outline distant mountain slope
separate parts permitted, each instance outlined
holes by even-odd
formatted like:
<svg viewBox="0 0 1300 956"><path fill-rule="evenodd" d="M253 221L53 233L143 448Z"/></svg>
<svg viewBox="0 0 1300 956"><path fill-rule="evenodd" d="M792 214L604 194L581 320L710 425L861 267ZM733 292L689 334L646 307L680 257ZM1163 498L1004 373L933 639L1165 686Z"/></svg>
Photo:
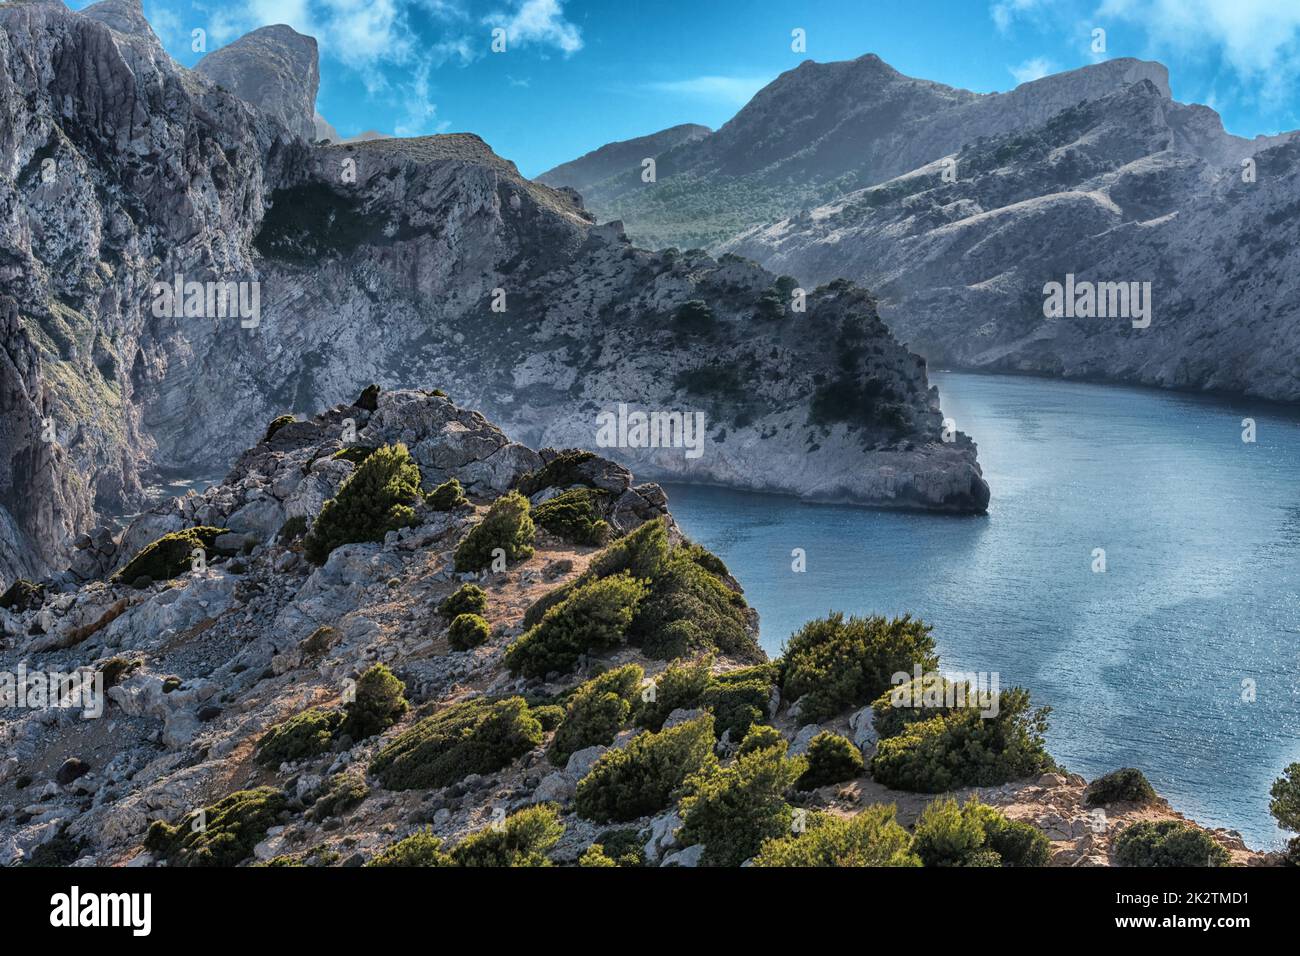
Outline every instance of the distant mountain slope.
<svg viewBox="0 0 1300 956"><path fill-rule="evenodd" d="M195 66L195 70L227 88L243 100L257 107L289 130L307 139L316 138L315 103L319 85L318 53L315 39L299 33L288 26L281 24L262 27L203 57Z"/></svg>
<svg viewBox="0 0 1300 956"><path fill-rule="evenodd" d="M695 142L711 134L709 127L693 124L682 124L649 135L607 144L575 160L559 165L536 177L537 181L557 188L568 186L582 192L586 188L633 166L639 167L644 158L654 157L679 145Z"/></svg>

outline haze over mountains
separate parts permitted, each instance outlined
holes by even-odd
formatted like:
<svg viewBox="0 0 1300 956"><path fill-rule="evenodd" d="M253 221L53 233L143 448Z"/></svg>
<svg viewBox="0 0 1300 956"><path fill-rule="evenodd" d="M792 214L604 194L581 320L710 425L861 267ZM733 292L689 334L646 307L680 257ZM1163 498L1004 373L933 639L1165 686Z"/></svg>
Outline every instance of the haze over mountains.
<svg viewBox="0 0 1300 956"><path fill-rule="evenodd" d="M621 218L636 241L737 251L806 284L842 276L867 285L877 296L885 323L933 363L1242 393L1280 400L1300 400L1300 323L1296 316L1298 147L1294 133L1248 140L1227 134L1213 109L1172 101L1163 65L1127 59L1109 61L1021 85L1009 93L982 95L904 76L871 55L844 63L804 63L775 80L716 133L658 155L656 183L641 183L639 163L610 177L577 161L545 175L548 183L573 186L599 218ZM1089 282L1152 282L1153 322L1136 330L1124 319L1043 319L1043 287L1070 274Z"/></svg>
<svg viewBox="0 0 1300 956"><path fill-rule="evenodd" d="M681 448L609 449L648 477L677 477L830 499L964 511L982 511L989 497L968 438L943 441L942 414L921 360L897 344L877 318L871 298L845 282L807 290L806 312L794 312L791 288L747 260L638 250L615 228L596 228L573 194L528 181L476 136L463 134L329 146L312 145L314 106L314 42L286 28L264 28L186 70L165 54L134 0L105 0L77 14L55 1L0 6L0 276L5 286L2 430L11 463L0 480L0 578L42 575L65 565L76 533L90 530L98 513L127 511L140 502L140 474L149 468L217 472L281 413L310 411L355 394L366 385L439 387L494 416L518 440L557 447L594 445L597 413L621 404L701 411L708 421L708 453L688 459ZM155 283L240 282L258 291L258 315L249 319L157 310Z"/></svg>

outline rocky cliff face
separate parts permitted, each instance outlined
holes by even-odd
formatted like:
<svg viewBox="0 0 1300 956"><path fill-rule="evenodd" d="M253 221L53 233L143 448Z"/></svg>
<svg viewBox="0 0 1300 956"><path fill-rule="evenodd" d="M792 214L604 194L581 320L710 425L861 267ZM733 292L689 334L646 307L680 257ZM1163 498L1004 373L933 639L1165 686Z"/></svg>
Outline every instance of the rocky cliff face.
<svg viewBox="0 0 1300 956"><path fill-rule="evenodd" d="M625 404L708 416L708 448L698 459L628 446L608 451L661 473L832 498L967 511L981 511L988 496L969 440L942 441L939 410L921 364L888 336L867 296L841 286L809 294L807 313L795 313L791 290L749 263L646 253L623 241L617 228L596 229L573 195L524 180L475 136L461 135L316 147L211 79L171 62L129 0L109 0L81 14L44 2L0 6L0 270L20 324L33 343L69 469L62 497L38 488L36 511L53 515L22 530L28 536L52 527L88 530L91 500L102 510L124 511L138 500L142 466L204 471L235 455L280 412L307 412L367 384L436 383L497 416L516 433L545 443L592 445L598 413ZM231 318L209 304L163 308L154 282L174 283L237 283L257 312ZM49 540L35 563L47 570L71 556L70 540ZM32 545L7 532L6 553L32 553ZM865 376L846 389L845 375Z"/></svg>
<svg viewBox="0 0 1300 956"><path fill-rule="evenodd" d="M316 39L299 33L285 25L272 25L260 28L203 57L193 69L232 92L245 102L251 104L295 134L309 140L317 137L315 104L320 78Z"/></svg>

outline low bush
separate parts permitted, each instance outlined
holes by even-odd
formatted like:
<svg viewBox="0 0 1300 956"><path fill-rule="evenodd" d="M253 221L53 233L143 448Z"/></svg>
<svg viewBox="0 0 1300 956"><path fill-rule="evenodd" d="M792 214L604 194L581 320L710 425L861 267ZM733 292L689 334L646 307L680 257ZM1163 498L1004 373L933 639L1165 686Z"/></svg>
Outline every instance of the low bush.
<svg viewBox="0 0 1300 956"><path fill-rule="evenodd" d="M422 867L446 867L454 865L449 854L443 850L443 841L428 831L419 831L393 843L365 864L368 867L397 867L401 868Z"/></svg>
<svg viewBox="0 0 1300 956"><path fill-rule="evenodd" d="M1029 824L1007 819L1001 812L972 798L960 807L955 800L948 798L931 802L922 813L914 829L913 849L925 866L1004 866L1013 867L1046 866L1050 853L1050 842L1045 835Z"/></svg>
<svg viewBox="0 0 1300 956"><path fill-rule="evenodd" d="M650 589L629 632L629 639L640 646L647 655L666 660L705 653L719 652L740 661L758 661L764 658L751 630L751 612L742 595L728 587L719 576L706 568L708 552L682 547L670 552L651 581Z"/></svg>
<svg viewBox="0 0 1300 956"><path fill-rule="evenodd" d="M774 726L763 724L755 724L742 739L737 751L737 757L757 750L788 745L781 733Z"/></svg>
<svg viewBox="0 0 1300 956"><path fill-rule="evenodd" d="M478 584L466 583L440 602L437 609L439 614L448 619L453 619L462 614L473 614L482 615L487 607L487 594Z"/></svg>
<svg viewBox="0 0 1300 956"><path fill-rule="evenodd" d="M1116 860L1121 866L1136 867L1219 867L1229 863L1230 854L1207 833L1185 822L1176 820L1139 821L1126 827L1116 837L1113 848Z"/></svg>
<svg viewBox="0 0 1300 956"><path fill-rule="evenodd" d="M495 550L501 549L507 562L515 562L532 556L535 531L528 500L516 492L510 492L494 501L483 521L473 527L456 548L454 559L456 573L480 571L491 566Z"/></svg>
<svg viewBox="0 0 1300 956"><path fill-rule="evenodd" d="M580 467L598 457L590 451L572 450L562 452L541 468L520 478L516 485L517 490L525 496L530 497L549 487L567 488L572 485L589 484Z"/></svg>
<svg viewBox="0 0 1300 956"><path fill-rule="evenodd" d="M753 863L756 867L920 867L922 862L911 850L912 836L896 821L895 805L874 805L849 818L822 813L809 814L804 832L788 834L765 841Z"/></svg>
<svg viewBox="0 0 1300 956"><path fill-rule="evenodd" d="M505 660L511 672L530 677L541 677L553 671L570 671L583 654L612 648L622 643L639 604L645 594L645 586L623 573L593 581L574 591L559 604L548 610L540 622L521 635L507 650Z"/></svg>
<svg viewBox="0 0 1300 956"><path fill-rule="evenodd" d="M353 403L354 406L372 412L377 410L378 397L381 393L380 385L372 383L365 387Z"/></svg>
<svg viewBox="0 0 1300 956"><path fill-rule="evenodd" d="M276 433L285 426L292 423L296 420L293 414L283 414L275 418L269 423L264 435L263 442L270 442Z"/></svg>
<svg viewBox="0 0 1300 956"><path fill-rule="evenodd" d="M555 845L563 834L564 827L554 806L543 804L518 811L508 816L499 827L491 826L469 835L450 852L455 865L466 867L539 867L552 865L546 855Z"/></svg>
<svg viewBox="0 0 1300 956"><path fill-rule="evenodd" d="M896 736L912 724L947 714L956 708L948 706L947 701L957 702L958 685L938 675L931 674L896 686L882 694L872 702L873 726L880 740ZM973 697L962 697L961 700L975 702ZM968 688L960 688L964 695Z"/></svg>
<svg viewBox="0 0 1300 956"><path fill-rule="evenodd" d="M924 672L934 670L939 666L929 626L908 616L892 619L876 616L861 618L834 613L827 617L808 622L790 639L783 653L783 697L791 701L802 700L800 715L804 722L818 722L832 717L848 709L873 701L890 688L892 675L899 672L911 673L918 664Z"/></svg>
<svg viewBox="0 0 1300 956"><path fill-rule="evenodd" d="M562 705L544 704L537 706L530 706L531 712L541 725L545 732L556 730L564 719L566 711Z"/></svg>
<svg viewBox="0 0 1300 956"><path fill-rule="evenodd" d="M548 755L555 765L564 766L573 752L597 745L608 746L629 719L638 696L644 673L639 665L629 664L623 667L609 671L581 685L569 699L563 720L558 727Z"/></svg>
<svg viewBox="0 0 1300 956"><path fill-rule="evenodd" d="M255 761L265 766L277 767L282 763L295 761L317 756L329 750L338 731L345 719L341 711L310 708L273 727L260 738L254 750Z"/></svg>
<svg viewBox="0 0 1300 956"><path fill-rule="evenodd" d="M488 774L499 770L541 743L542 728L521 697L500 699L478 698L457 704L420 721L385 746L370 763L369 770L388 790L399 790L441 787L456 782L471 773Z"/></svg>
<svg viewBox="0 0 1300 956"><path fill-rule="evenodd" d="M684 844L704 844L701 864L712 866L737 866L758 853L764 841L779 837L790 832L794 812L784 797L806 768L804 761L787 757L783 740L774 746L746 748L728 767L710 762L687 780L678 809L684 823L678 834Z"/></svg>
<svg viewBox="0 0 1300 956"><path fill-rule="evenodd" d="M364 801L370 793L360 774L340 773L333 777L324 792L317 798L308 811L307 816L318 822L341 815Z"/></svg>
<svg viewBox="0 0 1300 956"><path fill-rule="evenodd" d="M382 446L363 461L343 482L335 498L326 501L304 542L304 553L312 563L323 564L335 547L348 543L383 540L388 531L408 526L416 522L414 506L420 499L420 476L418 467L403 444Z"/></svg>
<svg viewBox="0 0 1300 956"><path fill-rule="evenodd" d="M702 698L702 704L714 714L716 730L720 736L729 734L732 742L742 741L752 726L768 719L772 685L762 678L745 681L736 680L726 681L712 679Z"/></svg>
<svg viewBox="0 0 1300 956"><path fill-rule="evenodd" d="M338 630L328 625L323 625L315 630L299 645L306 662L318 660L340 641L342 636Z"/></svg>
<svg viewBox="0 0 1300 956"><path fill-rule="evenodd" d="M853 779L862 775L864 767L861 751L853 742L841 735L823 730L811 739L807 753L807 769L797 782L798 790L812 790L820 787Z"/></svg>
<svg viewBox="0 0 1300 956"><path fill-rule="evenodd" d="M408 704L404 696L405 684L393 674L385 664L377 663L366 670L357 681L354 699L344 706L346 718L339 731L339 735L347 734L355 742L381 733L398 722L408 709Z"/></svg>
<svg viewBox="0 0 1300 956"><path fill-rule="evenodd" d="M488 622L478 614L470 613L463 613L456 616L452 621L448 630L448 640L451 647L455 650L463 651L484 644L490 637L491 630Z"/></svg>
<svg viewBox="0 0 1300 956"><path fill-rule="evenodd" d="M938 793L966 786L993 786L1056 769L1044 745L1049 707L1031 711L1029 692L1015 687L1000 694L997 717L984 718L978 710L965 708L908 725L900 734L880 741L871 763L871 774L877 782L893 789Z"/></svg>
<svg viewBox="0 0 1300 956"><path fill-rule="evenodd" d="M207 552L215 549L215 541L218 536L225 533L225 529L205 526L201 526L168 533L146 546L111 577L113 582L131 584L143 577L156 581L169 580L190 570L192 553L197 549Z"/></svg>
<svg viewBox="0 0 1300 956"><path fill-rule="evenodd" d="M452 478L437 486L425 496L426 505L434 511L443 512L449 511L466 506L470 504L458 479Z"/></svg>
<svg viewBox="0 0 1300 956"><path fill-rule="evenodd" d="M44 602L45 587L25 579L17 579L10 585L0 597L0 608L19 613L38 607Z"/></svg>
<svg viewBox="0 0 1300 956"><path fill-rule="evenodd" d="M150 826L144 842L145 848L174 866L206 866L233 867L252 854L253 847L264 838L268 829L275 824L288 802L281 791L266 786L257 789L237 791L198 812L188 815L175 825L157 819ZM193 824L201 812L204 825L200 827Z"/></svg>
<svg viewBox="0 0 1300 956"><path fill-rule="evenodd" d="M1092 807L1106 806L1118 802L1131 802L1139 804L1153 803L1157 798L1157 794L1142 772L1135 768L1121 768L1096 779L1086 789L1084 795L1085 805Z"/></svg>
<svg viewBox="0 0 1300 956"><path fill-rule="evenodd" d="M1284 767L1283 775L1274 782L1270 790L1270 798L1269 811L1281 828L1293 832L1300 831L1300 761Z"/></svg>
<svg viewBox="0 0 1300 956"><path fill-rule="evenodd" d="M622 748L608 751L599 758L589 772L578 784L574 804L576 812L583 817L597 822L628 821L667 809L689 776L716 762L713 752L714 734L712 717L705 716L656 733L643 732Z"/></svg>
<svg viewBox="0 0 1300 956"><path fill-rule="evenodd" d="M679 709L694 709L702 705L704 695L712 680L710 675L711 659L706 657L692 662L673 662L654 679L652 691L642 699L638 706L635 718L637 725L653 731L660 730L664 722L673 711Z"/></svg>
<svg viewBox="0 0 1300 956"><path fill-rule="evenodd" d="M307 531L308 521L306 515L297 515L289 518L283 523L275 538L281 543L291 543L303 538Z"/></svg>
<svg viewBox="0 0 1300 956"><path fill-rule="evenodd" d="M610 525L601 518L600 500L609 494L600 490L584 488L575 488L561 493L537 506L533 511L534 522L569 543L584 545L604 545L612 532Z"/></svg>
<svg viewBox="0 0 1300 956"><path fill-rule="evenodd" d="M340 449L331 456L331 460L342 460L347 461L354 465L359 465L367 459L376 451L376 448L371 446L350 446Z"/></svg>

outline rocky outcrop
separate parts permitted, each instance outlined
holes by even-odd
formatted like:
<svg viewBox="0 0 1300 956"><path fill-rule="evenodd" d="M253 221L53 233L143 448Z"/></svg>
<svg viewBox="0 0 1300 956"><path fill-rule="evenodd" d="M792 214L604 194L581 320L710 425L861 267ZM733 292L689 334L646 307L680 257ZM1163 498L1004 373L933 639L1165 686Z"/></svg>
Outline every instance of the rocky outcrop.
<svg viewBox="0 0 1300 956"><path fill-rule="evenodd" d="M316 40L281 23L260 28L205 56L195 65L194 70L228 89L245 102L250 103L285 128L308 140L319 138L315 105L319 82L319 64Z"/></svg>
<svg viewBox="0 0 1300 956"><path fill-rule="evenodd" d="M613 175L625 172L632 168L639 168L644 159L656 157L677 147L696 142L710 135L712 131L708 127L696 124L680 124L649 135L607 144L574 160L560 165L537 176L536 181L556 188L570 187L582 192Z"/></svg>
<svg viewBox="0 0 1300 956"><path fill-rule="evenodd" d="M792 291L752 263L636 250L615 227L595 227L572 194L527 181L477 137L466 134L314 147L266 110L167 58L130 0L109 0L83 15L47 2L0 6L0 270L35 349L68 464L64 485L82 484L99 511L128 512L140 501L143 466L195 474L221 467L284 411L304 414L369 384L435 383L536 445L593 446L598 413L624 405L707 416L708 451L698 459L611 446L606 454L653 473L881 504L979 511L986 495L970 441L942 442L938 408L921 365L877 322L870 297L845 289L809 290L807 313L792 309ZM257 312L233 317L208 307L167 309L154 285L241 283ZM36 487L32 507L71 532L89 531L95 517ZM828 415L812 416L810 404L821 387L843 376L841 360L863 378L863 392L841 390ZM703 305L698 328L678 321L677 311L696 299ZM49 545L69 557L70 534Z"/></svg>

